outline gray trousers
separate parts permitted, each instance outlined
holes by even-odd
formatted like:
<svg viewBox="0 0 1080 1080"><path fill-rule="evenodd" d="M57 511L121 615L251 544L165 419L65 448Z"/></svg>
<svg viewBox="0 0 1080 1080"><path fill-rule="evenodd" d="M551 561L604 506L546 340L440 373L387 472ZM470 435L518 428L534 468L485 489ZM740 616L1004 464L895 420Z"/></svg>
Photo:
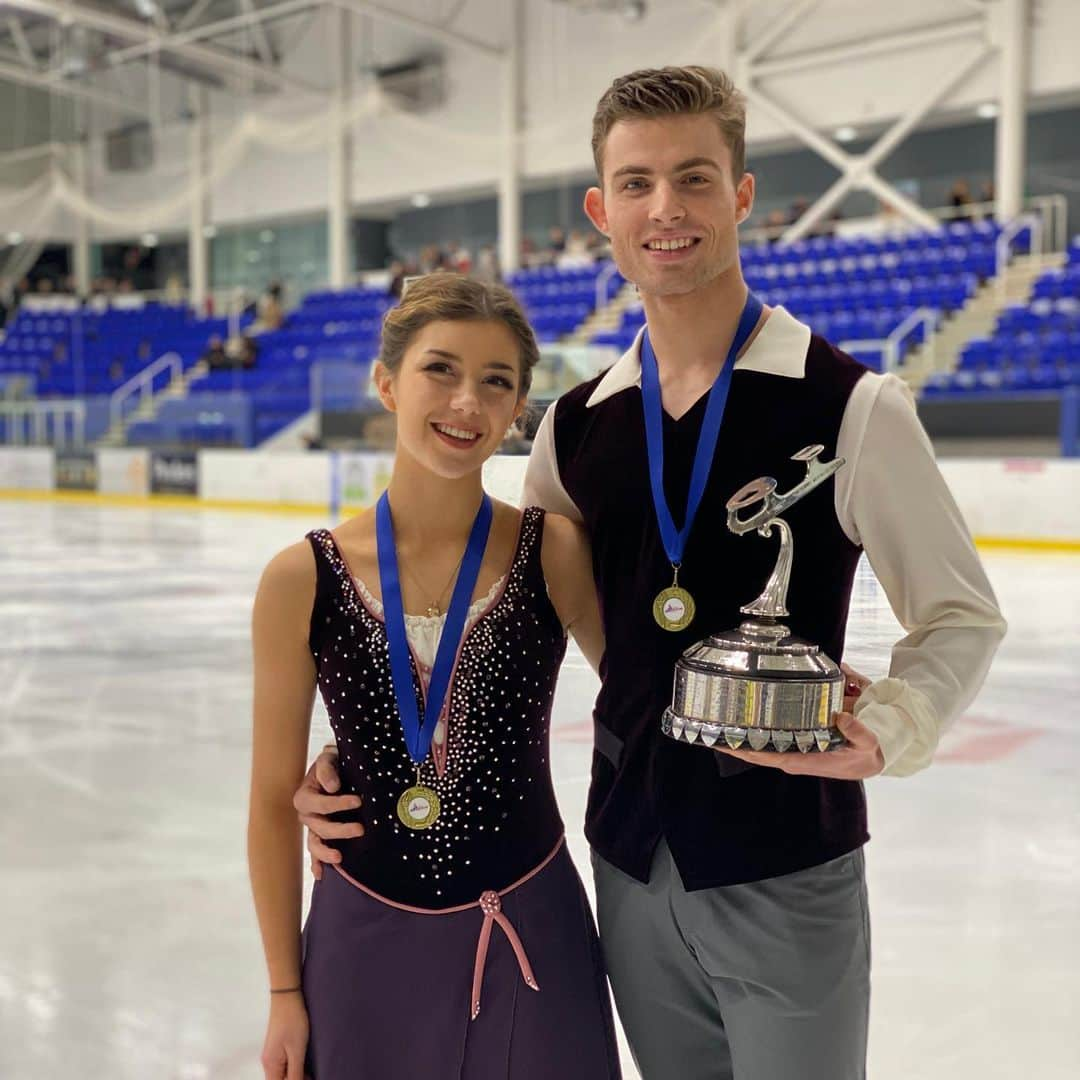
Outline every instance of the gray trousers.
<svg viewBox="0 0 1080 1080"><path fill-rule="evenodd" d="M593 853L600 938L618 1012L643 1080L864 1080L869 1000L870 935L862 849L810 869L765 881L686 892L665 841L660 841L647 886L626 875Z"/></svg>

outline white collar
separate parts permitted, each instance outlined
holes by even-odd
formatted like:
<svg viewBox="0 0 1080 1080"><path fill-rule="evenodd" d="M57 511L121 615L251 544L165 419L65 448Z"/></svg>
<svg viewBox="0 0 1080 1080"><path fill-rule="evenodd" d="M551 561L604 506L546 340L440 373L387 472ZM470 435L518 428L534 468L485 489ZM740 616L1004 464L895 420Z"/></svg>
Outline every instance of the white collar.
<svg viewBox="0 0 1080 1080"><path fill-rule="evenodd" d="M799 321L782 307L774 308L754 340L735 364L735 370L751 371L783 377L801 379L805 373L805 364L811 333L810 328ZM638 334L633 344L609 370L597 386L587 402L587 407L592 407L621 391L641 384L640 349L644 328Z"/></svg>

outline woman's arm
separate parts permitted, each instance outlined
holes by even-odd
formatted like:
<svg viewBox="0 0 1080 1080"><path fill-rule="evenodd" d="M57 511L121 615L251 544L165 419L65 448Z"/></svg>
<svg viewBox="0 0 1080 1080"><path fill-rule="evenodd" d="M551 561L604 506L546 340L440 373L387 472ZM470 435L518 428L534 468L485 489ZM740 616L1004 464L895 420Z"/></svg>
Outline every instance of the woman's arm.
<svg viewBox="0 0 1080 1080"><path fill-rule="evenodd" d="M302 860L301 831L293 804L293 795L304 775L316 678L314 663L308 644L309 621L314 598L316 573L313 553L306 541L284 550L268 564L259 586L253 610L254 693L253 752L248 831L249 873L272 989L299 987L301 970L300 943Z"/></svg>
<svg viewBox="0 0 1080 1080"><path fill-rule="evenodd" d="M548 513L545 520L541 558L549 595L564 627L574 638L591 667L598 672L605 648L604 633L594 577L590 545L584 529L569 519L558 514Z"/></svg>

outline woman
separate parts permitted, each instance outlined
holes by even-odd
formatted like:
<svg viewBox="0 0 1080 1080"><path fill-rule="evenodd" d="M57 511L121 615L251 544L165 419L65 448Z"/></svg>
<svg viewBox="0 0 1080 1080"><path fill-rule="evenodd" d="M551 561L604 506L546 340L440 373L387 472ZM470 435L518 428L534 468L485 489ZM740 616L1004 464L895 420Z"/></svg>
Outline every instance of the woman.
<svg viewBox="0 0 1080 1080"><path fill-rule="evenodd" d="M270 1019L262 1059L267 1079L301 1080L305 1067L314 1080L451 1080L610 1080L619 1076L612 1017L592 915L565 846L552 788L547 747L553 691L569 630L594 668L604 651L588 545L575 524L535 508L522 511L484 495L480 471L523 410L538 347L521 310L508 290L440 272L418 280L386 318L375 380L381 400L397 419L396 457L389 489L377 506L332 531L318 530L274 558L263 575L254 609L255 701L249 864L271 983ZM292 795L304 772L315 686L323 695L339 748L342 791L355 795L350 838L338 842L342 860L316 882L310 913L301 937L301 861Z"/></svg>

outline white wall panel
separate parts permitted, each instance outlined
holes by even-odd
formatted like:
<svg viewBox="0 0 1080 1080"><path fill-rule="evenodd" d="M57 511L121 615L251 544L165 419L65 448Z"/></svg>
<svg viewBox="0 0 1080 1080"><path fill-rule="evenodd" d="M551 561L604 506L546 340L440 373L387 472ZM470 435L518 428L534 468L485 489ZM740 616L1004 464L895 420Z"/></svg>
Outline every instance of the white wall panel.
<svg viewBox="0 0 1080 1080"><path fill-rule="evenodd" d="M52 448L29 447L25 448L0 447L0 489L17 490L34 490L45 491L54 489L54 456Z"/></svg>

